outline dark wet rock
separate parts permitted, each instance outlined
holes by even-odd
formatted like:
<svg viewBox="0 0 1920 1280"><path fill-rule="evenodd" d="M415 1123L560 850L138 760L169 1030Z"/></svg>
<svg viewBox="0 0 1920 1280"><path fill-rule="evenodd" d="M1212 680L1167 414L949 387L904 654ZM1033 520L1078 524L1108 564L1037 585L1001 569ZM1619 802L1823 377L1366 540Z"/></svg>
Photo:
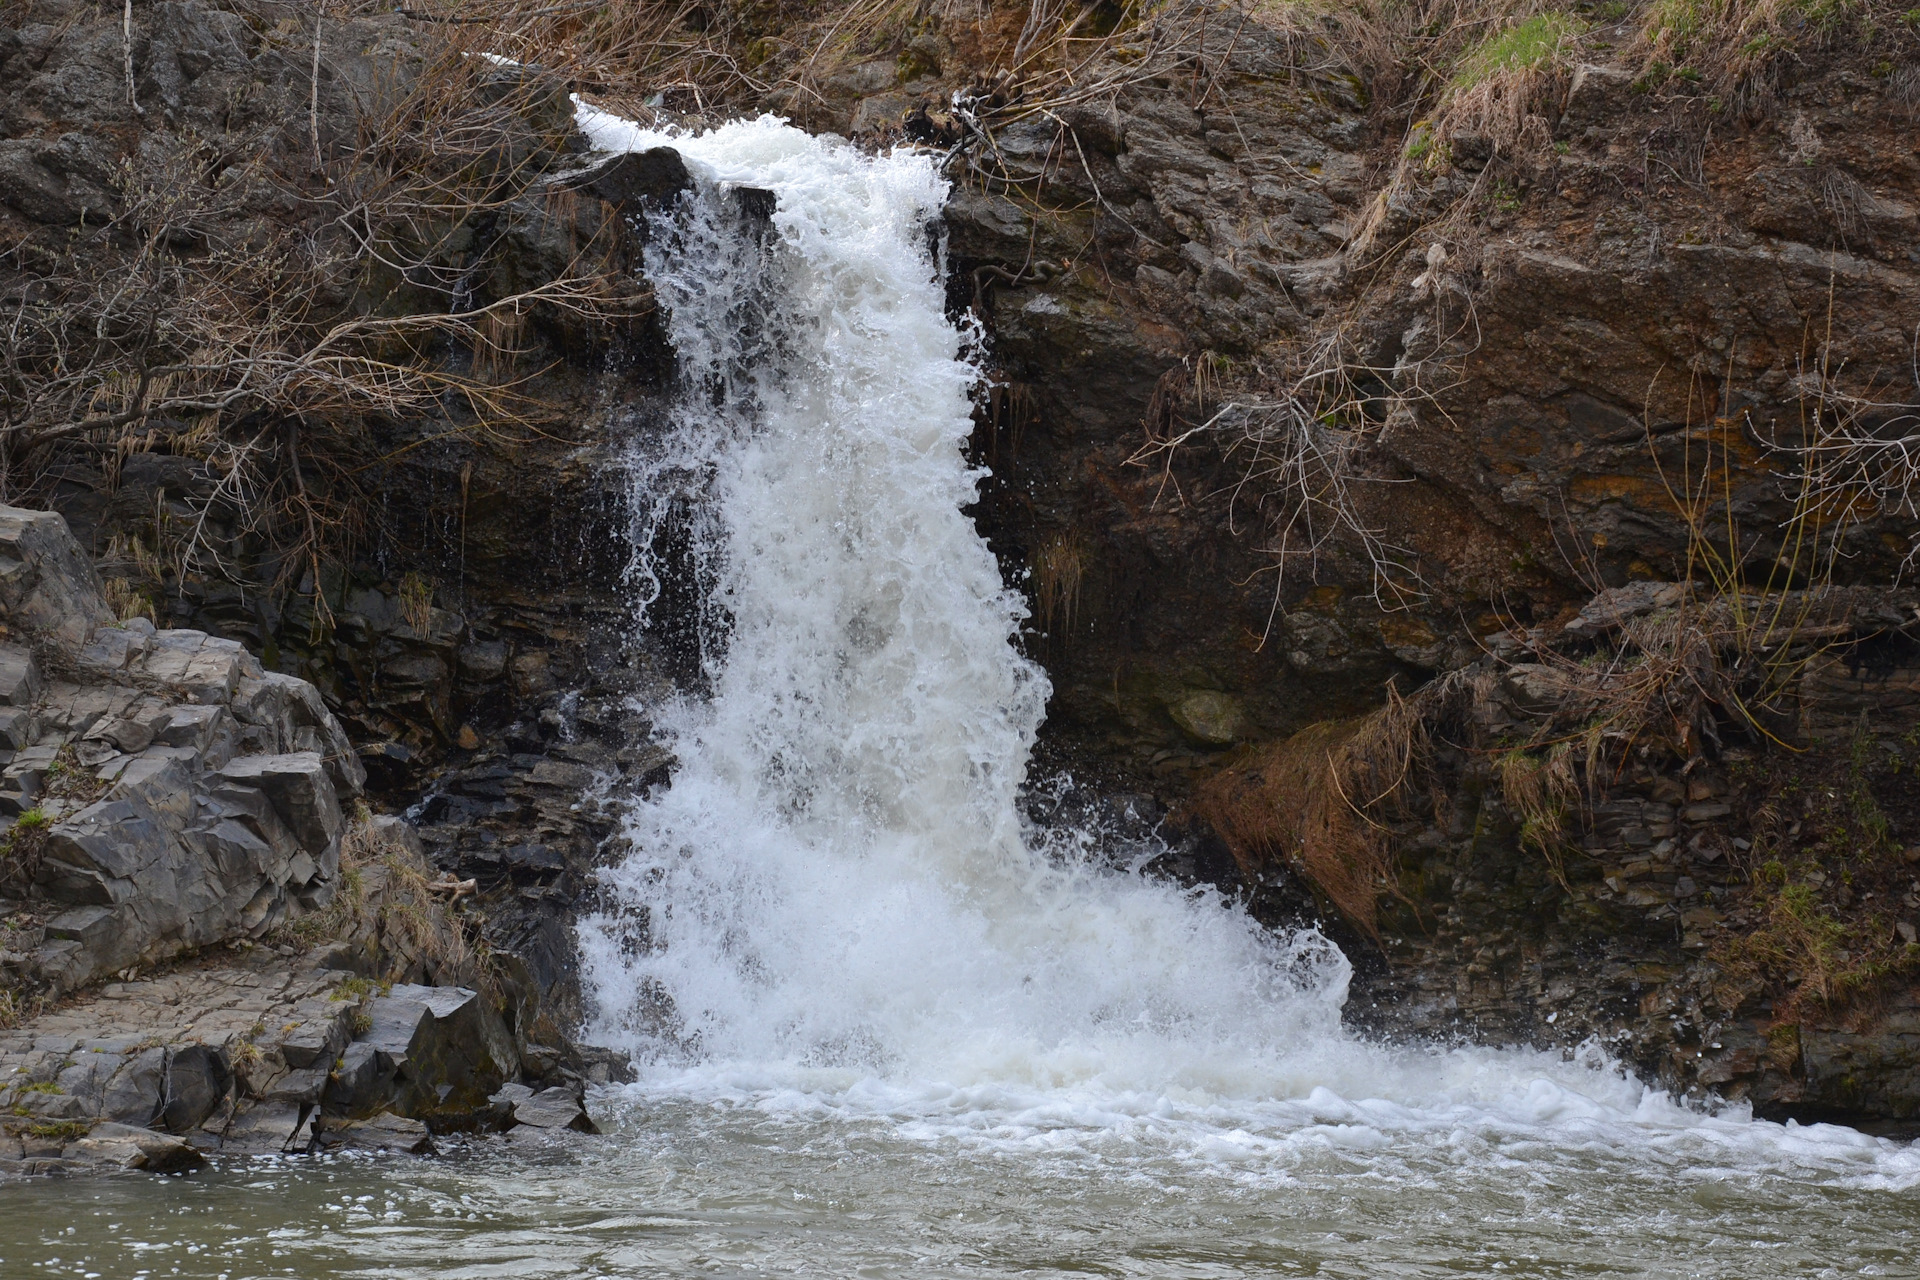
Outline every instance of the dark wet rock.
<svg viewBox="0 0 1920 1280"><path fill-rule="evenodd" d="M432 1154L435 1150L430 1129L419 1120L384 1113L368 1119L337 1122L322 1120L316 1136L317 1145L324 1150L345 1149L420 1155Z"/></svg>
<svg viewBox="0 0 1920 1280"><path fill-rule="evenodd" d="M584 1133L598 1133L599 1129L589 1117L579 1090L557 1085L537 1092L523 1085L507 1085L491 1099L497 1110L504 1111L508 1124L539 1129L566 1129Z"/></svg>
<svg viewBox="0 0 1920 1280"><path fill-rule="evenodd" d="M327 1089L323 1103L330 1114L354 1120L383 1110L418 1120L440 1130L476 1128L486 1121L491 1096L521 1073L512 1038L496 1010L475 992L458 988L397 986L373 1000L369 1010L370 1028L349 1046Z"/></svg>
<svg viewBox="0 0 1920 1280"><path fill-rule="evenodd" d="M217 1048L203 1043L187 1045L167 1055L164 1102L160 1115L161 1123L172 1133L186 1133L198 1127L226 1100L233 1083L232 1073L222 1052Z"/></svg>
<svg viewBox="0 0 1920 1280"><path fill-rule="evenodd" d="M579 172L561 177L557 182L569 189L589 192L607 202L621 213L665 210L693 188L694 181L678 151L665 146L612 155Z"/></svg>

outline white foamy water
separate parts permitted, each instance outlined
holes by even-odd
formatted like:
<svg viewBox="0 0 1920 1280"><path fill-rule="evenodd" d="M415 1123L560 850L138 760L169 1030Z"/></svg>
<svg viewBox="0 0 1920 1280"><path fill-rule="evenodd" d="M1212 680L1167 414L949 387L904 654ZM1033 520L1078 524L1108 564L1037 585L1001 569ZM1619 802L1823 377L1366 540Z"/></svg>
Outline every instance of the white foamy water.
<svg viewBox="0 0 1920 1280"><path fill-rule="evenodd" d="M735 1107L799 1128L878 1123L899 1140L1001 1155L1074 1155L1154 1170L1195 1167L1259 1177L1321 1150L1354 1153L1373 1172L1486 1150L1605 1151L1608 1159L1813 1171L1867 1188L1920 1183L1920 1160L1909 1148L1828 1126L1784 1127L1683 1107L1631 1079L1598 1054L1379 1047L1340 1026L1349 967L1318 934L1277 938L1217 899L1127 874L1023 828L1016 802L1047 696L1046 676L1013 646L1022 608L963 509L979 480L963 459L976 372L965 335L948 318L927 229L946 192L930 158L906 151L876 158L763 117L694 136L660 134L587 110L582 120L602 148L676 147L701 187L647 256L683 371L681 405L667 433L635 446L636 600L657 595L659 534L669 517L686 522L703 591L706 694L669 709L660 730L682 761L672 785L626 815L632 854L606 877L607 909L580 928L595 1038L632 1050L644 1065L637 1098ZM755 235L728 192L741 185L776 193L771 235Z"/></svg>
<svg viewBox="0 0 1920 1280"><path fill-rule="evenodd" d="M702 195L651 262L689 383L674 425L636 454L636 606L655 599L666 523L686 527L699 550L711 695L676 708L667 726L683 764L673 787L629 815L634 851L607 886L611 909L582 930L600 1035L642 1055L643 1082L590 1099L605 1133L446 1139L437 1159L329 1157L233 1162L187 1179L44 1180L0 1188L0 1277L345 1280L596 1280L694 1276L1068 1277L1800 1277L1920 1275L1920 1160L1912 1148L1832 1126L1781 1126L1681 1107L1593 1054L1377 1047L1340 1028L1346 963L1319 938L1273 939L1225 907L1074 858L1079 843L1023 832L1013 807L1046 686L1010 645L1018 607L959 508L973 490L960 453L972 373L942 303L922 226L943 188L920 157L867 158L766 121L666 140L601 117L594 131L607 146L672 141L702 175ZM741 233L727 183L777 191L774 244Z"/></svg>

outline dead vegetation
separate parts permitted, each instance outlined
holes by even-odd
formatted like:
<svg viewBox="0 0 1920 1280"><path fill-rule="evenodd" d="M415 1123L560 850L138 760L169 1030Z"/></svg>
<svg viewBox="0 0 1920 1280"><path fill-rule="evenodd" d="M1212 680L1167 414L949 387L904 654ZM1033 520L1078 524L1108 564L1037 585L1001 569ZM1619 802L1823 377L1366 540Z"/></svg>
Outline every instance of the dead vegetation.
<svg viewBox="0 0 1920 1280"><path fill-rule="evenodd" d="M491 970L451 906L461 887L433 877L424 861L400 838L392 826L375 822L364 810L352 819L342 839L339 888L328 906L282 927L287 939L309 946L332 940L351 940L369 945L393 981L423 974L438 983L488 984Z"/></svg>
<svg viewBox="0 0 1920 1280"><path fill-rule="evenodd" d="M1364 574L1370 586L1365 596L1386 613L1424 603L1429 592L1412 549L1394 541L1380 510L1397 478L1377 459L1377 446L1419 406L1433 406L1479 342L1470 296L1455 287L1445 269L1448 253L1436 245L1420 283L1432 299L1436 330L1390 368L1371 367L1354 357L1348 333L1339 327L1310 345L1284 347L1236 365L1207 353L1197 363L1201 378L1178 371L1164 383L1145 420L1146 442L1128 458L1129 465L1153 468L1162 477L1155 500L1187 501L1173 474L1181 450L1203 448L1227 463L1235 479L1223 490L1194 497L1225 499L1236 526L1243 510L1258 532L1273 580L1272 603L1261 645L1268 639L1296 567L1318 583L1325 560L1340 568L1343 580Z"/></svg>
<svg viewBox="0 0 1920 1280"><path fill-rule="evenodd" d="M318 108L320 34L314 29L313 103L298 102L309 86L257 87L262 101L235 105L235 119L262 121L218 137L157 133L111 175L112 202L67 234L20 233L0 248L5 315L0 344L0 497L32 503L68 459L112 470L131 452L190 458L203 480L122 551L120 612L148 612L164 581L202 574L286 594L366 533L364 474L383 460L375 424L432 421L441 437L519 439L554 413L529 386L527 319L569 318L583 327L614 325L645 311L649 300L601 243L584 243L558 275L507 291L488 288L496 226L563 149L572 109L557 82L483 60L446 41L415 62L399 57L355 108L336 103L324 119Z"/></svg>
<svg viewBox="0 0 1920 1280"><path fill-rule="evenodd" d="M1562 626L1528 628L1514 623L1476 664L1448 673L1404 698L1389 685L1385 707L1359 719L1321 724L1247 755L1197 789L1191 807L1218 831L1249 875L1276 859L1301 871L1349 920L1371 934L1378 895L1396 891L1391 840L1441 742L1482 763L1517 825L1517 843L1541 857L1563 889L1588 814L1630 775L1651 768L1685 774L1735 744L1790 754L1807 750L1813 725L1808 680L1836 651L1891 630L1914 632L1911 609L1880 587L1837 587L1833 577L1854 533L1913 489L1913 474L1863 465L1861 457L1910 427L1912 408L1831 396L1827 380L1805 380L1799 434L1787 442L1736 411L1730 385L1700 404L1706 421L1648 445L1688 547L1671 580L1608 588L1589 567L1594 600ZM1756 853L1755 892L1772 904L1765 925L1738 961L1756 971L1784 971L1790 955L1824 1003L1840 1002L1892 970L1876 961L1844 966L1850 929L1816 910L1784 870L1763 868ZM1793 462L1772 468L1787 513L1775 528L1748 529L1735 517L1736 489L1770 453ZM1887 840L1871 799L1859 803L1857 849L1870 851ZM1880 435L1861 427L1869 412L1879 414ZM1871 953L1906 956L1890 942Z"/></svg>
<svg viewBox="0 0 1920 1280"><path fill-rule="evenodd" d="M1405 802L1426 761L1429 709L1450 694L1444 681L1407 700L1390 689L1386 706L1355 719L1317 724L1214 775L1196 789L1189 806L1219 834L1249 880L1257 880L1263 867L1276 862L1297 869L1352 925L1377 938L1376 901L1393 883L1392 854L1388 843L1394 811Z"/></svg>

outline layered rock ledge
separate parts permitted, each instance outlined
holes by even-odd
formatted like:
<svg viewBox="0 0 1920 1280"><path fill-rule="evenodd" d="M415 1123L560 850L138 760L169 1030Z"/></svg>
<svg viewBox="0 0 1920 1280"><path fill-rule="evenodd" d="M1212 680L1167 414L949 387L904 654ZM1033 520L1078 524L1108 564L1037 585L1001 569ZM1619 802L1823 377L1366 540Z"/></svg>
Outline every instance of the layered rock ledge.
<svg viewBox="0 0 1920 1280"><path fill-rule="evenodd" d="M0 507L0 739L0 1015L0 1117L0 1176L123 1168L168 1172L196 1166L209 1153L259 1154L348 1145L425 1151L433 1130L593 1128L580 1101L585 1085L621 1069L613 1056L585 1057L542 1023L539 987L520 969L476 958L445 904L472 885L433 879L411 827L357 806L365 771L313 684L267 670L239 644L194 631L112 619L95 572L58 514Z"/></svg>

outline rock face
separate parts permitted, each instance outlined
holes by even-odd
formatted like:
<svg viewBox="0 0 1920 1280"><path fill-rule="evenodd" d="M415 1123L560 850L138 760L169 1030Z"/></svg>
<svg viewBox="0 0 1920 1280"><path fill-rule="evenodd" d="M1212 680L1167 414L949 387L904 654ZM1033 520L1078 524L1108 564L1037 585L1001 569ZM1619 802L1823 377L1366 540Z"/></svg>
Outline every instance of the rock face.
<svg viewBox="0 0 1920 1280"><path fill-rule="evenodd" d="M363 1119L383 1110L444 1128L472 1128L491 1118L493 1094L519 1076L519 1060L513 1041L497 1011L470 989L396 985L370 1003L367 1030L345 1051L324 1101L329 1112L348 1120Z"/></svg>
<svg viewBox="0 0 1920 1280"><path fill-rule="evenodd" d="M479 880L492 951L510 956L551 1024L537 1039L554 1045L578 1008L570 919L612 824L580 794L586 784L644 786L663 780L669 762L651 744L642 702L665 687L675 664L654 637L635 637L620 585L629 550L621 449L654 424L652 402L673 375L673 355L644 309L648 286L636 269L647 213L684 190L688 170L672 150L598 160L582 155L566 83L533 70L444 56L437 25L399 12L326 17L315 36L308 13L276 8L273 18L217 0L135 4L129 18L62 0L43 0L0 16L0 227L8 241L61 240L87 209L124 212L128 178L174 156L228 166L175 250L192 263L244 260L280 242L327 281L302 290L321 311L355 321L447 312L464 307L524 294L591 263L626 318L609 324L539 301L499 332L497 376L527 420L503 430L455 404L422 414L323 414L270 429L251 455L265 476L293 480L353 533L310 555L290 555L177 420L167 418L109 461L88 441L56 440L15 476L14 501L59 510L124 611L145 609L156 624L241 642L268 672L309 682L352 740L377 806L421 809L428 849L441 869ZM483 174L471 206L418 244L396 231L419 262L405 273L371 260L339 273L300 255L353 264L357 247L330 241L327 193L359 189L366 137L443 129L454 112L460 136L490 140L460 180ZM33 258L0 256L0 299L41 290ZM485 352L433 339L454 374L479 371ZM187 528L204 556L153 555ZM252 438L260 429L236 409L222 424ZM252 746L240 755L287 753L306 748ZM423 75L444 90L414 97Z"/></svg>
<svg viewBox="0 0 1920 1280"><path fill-rule="evenodd" d="M263 1154L348 1147L415 1152L431 1149L430 1132L562 1126L592 1132L581 1098L585 1077L539 1089L526 1085L512 1039L490 1002L472 990L397 985L387 990L354 972L328 967L337 957L331 947L291 956L262 947L234 951L212 966L102 988L96 996L0 1037L0 1177L123 1169L171 1172L201 1164L204 1154Z"/></svg>
<svg viewBox="0 0 1920 1280"><path fill-rule="evenodd" d="M343 800L358 796L365 773L337 721L307 682L267 671L237 643L190 630L158 630L143 619L112 625L95 572L57 514L0 507L0 553L8 565L7 636L0 653L11 730L0 800L9 855L7 892L18 899L7 921L5 972L20 987L56 997L107 973L154 963L195 948L265 933L279 923L328 905L338 885Z"/></svg>
<svg viewBox="0 0 1920 1280"><path fill-rule="evenodd" d="M1747 686L1744 717L1700 694L1727 677L1713 648L1739 634L1725 603L1684 584L1646 582L1602 592L1562 627L1496 635L1479 663L1399 704L1420 718L1417 731L1382 714L1309 730L1283 744L1247 753L1197 791L1193 807L1228 841L1248 882L1301 879L1316 886L1358 969L1349 1016L1373 1030L1435 1038L1570 1046L1593 1037L1671 1090L1748 1100L1765 1117L1838 1120L1901 1134L1920 1133L1920 844L1920 798L1911 785L1915 736L1920 733L1920 646L1900 633L1920 602L1913 591L1847 588L1748 596L1745 609L1793 619L1775 629L1784 686ZM1364 740L1415 781L1368 815L1378 839L1366 839L1345 807L1322 827L1289 822L1300 792L1272 785L1294 776L1326 792L1360 796L1388 791L1312 767Z"/></svg>
<svg viewBox="0 0 1920 1280"><path fill-rule="evenodd" d="M1176 86L1134 83L1107 102L1029 115L997 129L991 161L965 172L946 213L957 301L988 313L999 383L975 433L975 455L992 469L979 517L1012 576L1037 586L1032 641L1054 680L1049 732L1172 793L1183 789L1231 748L1374 707L1389 677L1403 690L1476 657L1481 636L1581 607L1598 587L1677 576L1687 562L1690 525L1665 483L1712 449L1731 448L1732 489L1703 500L1741 528L1749 570L1763 577L1794 504L1793 460L1775 451L1816 408L1803 369L1806 334L1828 334L1827 368L1860 371L1822 410L1845 415L1848 395L1910 402L1910 331L1890 319L1920 312L1920 277L1897 232L1920 198L1905 101L1838 45L1795 58L1769 111L1725 120L1698 94L1645 92L1624 60L1633 31L1594 29L1623 65L1585 67L1565 102L1545 105L1539 146L1406 163L1409 120L1253 21L1207 47L1223 72L1199 105ZM1912 534L1892 508L1848 531L1839 581L1888 581ZM1815 187L1871 191L1850 231ZM1870 392L1868 370L1884 370L1901 391ZM1684 181L1666 162L1684 149Z"/></svg>
<svg viewBox="0 0 1920 1280"><path fill-rule="evenodd" d="M1914 546L1911 506L1851 489L1844 518L1810 495L1807 446L1820 431L1912 438L1911 342L1920 289L1909 233L1920 196L1908 101L1882 73L1920 57L1909 32L1873 52L1864 41L1805 46L1777 64L1764 101L1736 111L1700 90L1641 79L1633 16L1595 22L1561 92L1536 105L1529 144L1464 135L1422 159L1432 128L1320 55L1338 42L1242 24L1205 47L1212 90L1141 80L1101 102L1007 116L946 210L956 302L987 314L998 377L973 442L992 473L977 514L1012 579L1033 584L1032 646L1054 680L1045 747L1082 774L1102 768L1172 804L1301 732L1332 731L1436 681L1484 677L1503 728L1432 725L1441 758L1424 813L1402 814L1353 921L1323 891L1318 911L1361 965L1354 1016L1387 1032L1564 1045L1594 1035L1670 1086L1749 1098L1765 1113L1906 1124L1915 1115L1912 1013L1920 906L1911 769L1917 634L1900 570ZM1806 677L1764 715L1726 704L1676 739L1674 724L1649 730L1541 812L1524 813L1502 778L1540 720L1568 705L1563 663L1622 661L1623 636L1701 589L1778 601L1786 584L1868 593L1862 619L1755 639L1741 679L1791 648ZM1255 900L1312 878L1276 849L1223 876ZM1550 637L1559 659L1532 653L1514 636ZM832 123L856 128L872 87Z"/></svg>

